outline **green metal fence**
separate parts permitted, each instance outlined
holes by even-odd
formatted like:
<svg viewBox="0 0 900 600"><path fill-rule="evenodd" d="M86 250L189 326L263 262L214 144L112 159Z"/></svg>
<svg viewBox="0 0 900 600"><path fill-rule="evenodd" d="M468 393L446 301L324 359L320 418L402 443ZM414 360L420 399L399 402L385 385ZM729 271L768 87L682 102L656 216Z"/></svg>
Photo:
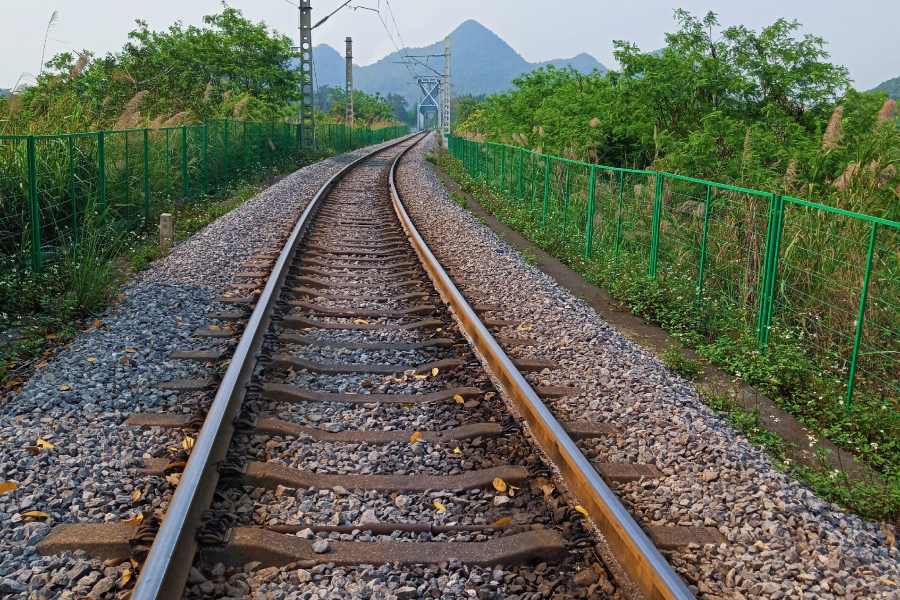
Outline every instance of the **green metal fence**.
<svg viewBox="0 0 900 600"><path fill-rule="evenodd" d="M663 270L667 282L686 293L698 318L726 315L754 333L764 352L776 327L794 336L809 352L821 373L844 391L841 400L849 405L863 401L873 409L897 411L900 391L900 223L815 204L789 197L659 172L606 167L546 156L516 147L451 137L448 148L474 180L487 186L503 200L530 209L548 235L568 249L613 269L637 270L654 279Z"/></svg>
<svg viewBox="0 0 900 600"><path fill-rule="evenodd" d="M42 136L0 136L0 272L9 268L29 269L40 274L46 261L53 259L64 245L75 243L86 210L95 210L121 229L134 231L153 223L166 205L195 202L238 180L260 177L268 168L303 158L299 123L206 120L203 125L168 128ZM376 129L348 128L344 125L319 125L316 129L316 147L320 153L342 152L395 138L408 132L407 126Z"/></svg>

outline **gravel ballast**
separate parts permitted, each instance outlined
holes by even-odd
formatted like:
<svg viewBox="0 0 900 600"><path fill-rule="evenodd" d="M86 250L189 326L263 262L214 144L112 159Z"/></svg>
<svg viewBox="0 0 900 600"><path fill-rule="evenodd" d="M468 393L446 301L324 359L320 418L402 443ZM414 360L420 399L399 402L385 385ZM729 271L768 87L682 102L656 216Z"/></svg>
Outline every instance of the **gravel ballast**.
<svg viewBox="0 0 900 600"><path fill-rule="evenodd" d="M598 462L653 463L666 475L662 479L637 481L614 490L639 523L656 526L714 526L729 540L725 545L683 548L668 555L670 562L698 596L712 598L899 598L900 568L897 551L879 523L866 521L816 497L814 493L774 468L769 458L706 406L690 383L669 371L657 357L618 333L585 304L533 266L473 216L453 202L423 157L431 148L431 140L409 152L399 169L399 192L420 233L440 260L458 262L447 272L466 281L463 291L485 294L484 304L500 305L503 309L485 316L519 321L540 345L512 348L510 356L555 359L561 368L528 377L534 384L578 387L581 393L547 402L561 420L607 422L618 426L620 434L582 443L588 457ZM521 335L509 327L499 335Z"/></svg>
<svg viewBox="0 0 900 600"><path fill-rule="evenodd" d="M304 208L324 182L344 165L378 146L334 157L296 171L178 245L168 255L126 284L116 305L90 320L94 325L36 371L33 379L0 408L0 482L14 482L19 489L0 495L0 597L57 599L81 597L112 598L120 591L121 573L129 564L107 567L81 552L55 557L40 557L33 548L56 524L118 522L134 518L143 511L164 512L175 488L167 481L135 472L145 459L166 456L169 448L182 446L183 435L179 430L139 429L121 424L134 412L166 412L189 413L211 400L211 393L178 394L156 387L160 383L174 379L211 377L222 373L224 367L167 358L173 350L222 349L234 344L238 336L220 341L194 337L194 331L223 323L202 317L207 312L236 310L215 301L216 295L226 292L249 255L263 246L280 248ZM49 516L24 516L33 510Z"/></svg>

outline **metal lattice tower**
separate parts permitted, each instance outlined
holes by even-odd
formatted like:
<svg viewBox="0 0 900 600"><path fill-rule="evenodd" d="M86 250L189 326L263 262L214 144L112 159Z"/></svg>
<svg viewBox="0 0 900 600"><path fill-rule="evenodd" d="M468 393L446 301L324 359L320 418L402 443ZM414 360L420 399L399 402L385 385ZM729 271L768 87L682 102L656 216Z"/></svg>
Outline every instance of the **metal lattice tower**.
<svg viewBox="0 0 900 600"><path fill-rule="evenodd" d="M352 60L352 38L347 36L346 41L346 110L345 121L349 127L354 127L353 89Z"/></svg>
<svg viewBox="0 0 900 600"><path fill-rule="evenodd" d="M300 129L301 145L304 149L315 151L315 132L314 109L313 101L314 97L313 81L311 25L311 0L300 0L299 6L300 16L299 28L300 32L300 40L299 49L301 56L301 72L304 77L302 84L301 117L301 125Z"/></svg>
<svg viewBox="0 0 900 600"><path fill-rule="evenodd" d="M418 130L423 131L425 126L426 114L433 113L440 119L439 102L441 79L437 77L416 77L419 89Z"/></svg>
<svg viewBox="0 0 900 600"><path fill-rule="evenodd" d="M450 93L451 89L450 80L450 36L445 37L444 74L441 95L441 119L440 128L444 142L447 145L450 135Z"/></svg>

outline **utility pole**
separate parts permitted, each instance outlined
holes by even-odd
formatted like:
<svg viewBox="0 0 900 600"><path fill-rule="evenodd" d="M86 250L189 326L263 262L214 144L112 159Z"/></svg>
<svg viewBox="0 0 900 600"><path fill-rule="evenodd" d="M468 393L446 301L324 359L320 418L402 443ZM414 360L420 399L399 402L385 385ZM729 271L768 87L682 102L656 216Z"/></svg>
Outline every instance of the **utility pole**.
<svg viewBox="0 0 900 600"><path fill-rule="evenodd" d="M345 121L349 127L354 127L353 91L352 58L352 38L347 36L346 41L346 112Z"/></svg>
<svg viewBox="0 0 900 600"><path fill-rule="evenodd" d="M442 91L442 107L440 128L445 147L447 146L450 134L450 94L451 90L450 79L450 38L445 36L444 73Z"/></svg>
<svg viewBox="0 0 900 600"><path fill-rule="evenodd" d="M299 21L300 37L299 49L301 56L301 72L304 78L302 83L301 118L300 128L301 146L304 150L309 150L315 152L315 142L314 97L312 60L311 17L311 0L300 0L299 5L300 17Z"/></svg>

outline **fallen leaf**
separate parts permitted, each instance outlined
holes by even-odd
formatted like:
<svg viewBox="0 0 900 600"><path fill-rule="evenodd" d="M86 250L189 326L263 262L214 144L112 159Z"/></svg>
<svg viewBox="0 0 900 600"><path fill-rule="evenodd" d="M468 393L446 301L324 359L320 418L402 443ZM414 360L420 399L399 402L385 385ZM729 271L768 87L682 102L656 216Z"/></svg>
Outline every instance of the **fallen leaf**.
<svg viewBox="0 0 900 600"><path fill-rule="evenodd" d="M529 326L520 326L516 329L519 331L531 331L533 327Z"/></svg>
<svg viewBox="0 0 900 600"><path fill-rule="evenodd" d="M42 439L38 439L35 445L41 448L51 449L55 448L55 445L47 441Z"/></svg>
<svg viewBox="0 0 900 600"><path fill-rule="evenodd" d="M372 386L372 381L369 379L365 379L367 380L364 380L359 383L359 387L367 388Z"/></svg>
<svg viewBox="0 0 900 600"><path fill-rule="evenodd" d="M443 331L442 330L442 328L438 328L434 331L439 332Z"/></svg>
<svg viewBox="0 0 900 600"><path fill-rule="evenodd" d="M40 447L34 446L27 446L23 448L30 451L35 455L39 455L41 451Z"/></svg>
<svg viewBox="0 0 900 600"><path fill-rule="evenodd" d="M187 437L183 440L182 444L182 448L185 450L189 450L193 448L195 444L195 442L194 438L188 437Z"/></svg>
<svg viewBox="0 0 900 600"><path fill-rule="evenodd" d="M221 329L219 326L213 325L209 327L209 330L216 331L222 330Z"/></svg>
<svg viewBox="0 0 900 600"><path fill-rule="evenodd" d="M462 404L466 401L464 399L462 396L458 395L454 395L453 398L457 403Z"/></svg>
<svg viewBox="0 0 900 600"><path fill-rule="evenodd" d="M59 387L59 391L72 391L72 389L70 386L66 385L62 385Z"/></svg>
<svg viewBox="0 0 900 600"><path fill-rule="evenodd" d="M445 506L440 502L436 500L435 499L434 504L434 505L439 511L443 513L447 510Z"/></svg>
<svg viewBox="0 0 900 600"><path fill-rule="evenodd" d="M362 319L355 319L354 322L356 324L368 324L368 322L366 320Z"/></svg>
<svg viewBox="0 0 900 600"><path fill-rule="evenodd" d="M48 365L49 363L49 362L45 360L38 364L35 368L37 369L41 369Z"/></svg>
<svg viewBox="0 0 900 600"><path fill-rule="evenodd" d="M103 563L105 567L116 567L128 560L127 558L114 558L110 559Z"/></svg>
<svg viewBox="0 0 900 600"><path fill-rule="evenodd" d="M401 404L401 408L406 408L410 409L415 407L415 404L413 403L409 403L405 404Z"/></svg>
<svg viewBox="0 0 900 600"><path fill-rule="evenodd" d="M413 377L418 380L422 380L427 379L428 376L426 375L414 375Z"/></svg>
<svg viewBox="0 0 900 600"><path fill-rule="evenodd" d="M587 510L582 507L583 506L577 505L576 504L575 509L577 511L586 517L588 517L589 516Z"/></svg>
<svg viewBox="0 0 900 600"><path fill-rule="evenodd" d="M134 525L139 524L141 523L143 518L143 514L140 514L136 517L122 522L122 524Z"/></svg>
<svg viewBox="0 0 900 600"><path fill-rule="evenodd" d="M223 365L228 365L232 362L230 358L223 361Z"/></svg>
<svg viewBox="0 0 900 600"><path fill-rule="evenodd" d="M58 339L59 336L55 334L49 334L45 336L47 340L48 339Z"/></svg>
<svg viewBox="0 0 900 600"><path fill-rule="evenodd" d="M431 373L431 374L433 377L438 375L439 371L439 369L437 368L432 368Z"/></svg>
<svg viewBox="0 0 900 600"><path fill-rule="evenodd" d="M122 588L132 579L133 572L131 569L127 569L122 572L121 583Z"/></svg>
<svg viewBox="0 0 900 600"><path fill-rule="evenodd" d="M494 392L487 392L489 393L485 394L485 400L489 400L495 396L497 394Z"/></svg>
<svg viewBox="0 0 900 600"><path fill-rule="evenodd" d="M10 492L18 490L18 485L14 482L6 482L1 484L0 485L0 496Z"/></svg>
<svg viewBox="0 0 900 600"><path fill-rule="evenodd" d="M496 528L504 527L513 520L511 517L504 517L493 523L489 526Z"/></svg>
<svg viewBox="0 0 900 600"><path fill-rule="evenodd" d="M897 586L897 583L889 579L885 578L880 578L880 581L893 586Z"/></svg>
<svg viewBox="0 0 900 600"><path fill-rule="evenodd" d="M123 300L125 296L120 294L117 298L119 302L120 301Z"/></svg>
<svg viewBox="0 0 900 600"><path fill-rule="evenodd" d="M412 434L412 435L410 439L410 444L414 444L419 441L422 437L422 433L418 431L417 431Z"/></svg>
<svg viewBox="0 0 900 600"><path fill-rule="evenodd" d="M230 326L227 326L222 329L225 331L234 331L234 328Z"/></svg>
<svg viewBox="0 0 900 600"><path fill-rule="evenodd" d="M102 323L102 319L99 319L95 321L92 326L94 328L99 328Z"/></svg>
<svg viewBox="0 0 900 600"><path fill-rule="evenodd" d="M507 492L508 487L506 483L503 479L499 478L495 478L493 481L493 487L498 491L503 492Z"/></svg>
<svg viewBox="0 0 900 600"><path fill-rule="evenodd" d="M135 349L127 348L123 351L130 354L132 354L136 353Z"/></svg>
<svg viewBox="0 0 900 600"><path fill-rule="evenodd" d="M24 518L26 517L37 518L49 518L50 515L42 511L29 511L20 515Z"/></svg>
<svg viewBox="0 0 900 600"><path fill-rule="evenodd" d="M179 468L183 468L188 464L184 461L177 461L167 464L164 469L165 470L171 470Z"/></svg>
<svg viewBox="0 0 900 600"><path fill-rule="evenodd" d="M454 454L461 454L461 451L459 447L455 447L453 451Z"/></svg>
<svg viewBox="0 0 900 600"><path fill-rule="evenodd" d="M553 486L549 484L545 484L547 485L542 485L540 488L544 494L545 497L550 496L553 492L555 490L554 486Z"/></svg>
<svg viewBox="0 0 900 600"><path fill-rule="evenodd" d="M88 363L89 362L95 362L97 359L94 357L90 357L86 359Z"/></svg>
<svg viewBox="0 0 900 600"><path fill-rule="evenodd" d="M130 360L127 358L122 357L122 363L126 364L130 364Z"/></svg>
<svg viewBox="0 0 900 600"><path fill-rule="evenodd" d="M180 301L179 303L176 303L173 307L173 309L178 309L180 305ZM230 297L230 294L225 294L224 297Z"/></svg>
<svg viewBox="0 0 900 600"><path fill-rule="evenodd" d="M168 475L165 479L171 484L176 487L180 484L181 475L180 473L174 473L176 474Z"/></svg>
<svg viewBox="0 0 900 600"><path fill-rule="evenodd" d="M885 534L888 545L892 547L896 547L896 538L894 534L886 524L881 524L881 531Z"/></svg>
<svg viewBox="0 0 900 600"><path fill-rule="evenodd" d="M140 499L141 495L141 491L137 490L132 494L132 501L136 501Z"/></svg>

